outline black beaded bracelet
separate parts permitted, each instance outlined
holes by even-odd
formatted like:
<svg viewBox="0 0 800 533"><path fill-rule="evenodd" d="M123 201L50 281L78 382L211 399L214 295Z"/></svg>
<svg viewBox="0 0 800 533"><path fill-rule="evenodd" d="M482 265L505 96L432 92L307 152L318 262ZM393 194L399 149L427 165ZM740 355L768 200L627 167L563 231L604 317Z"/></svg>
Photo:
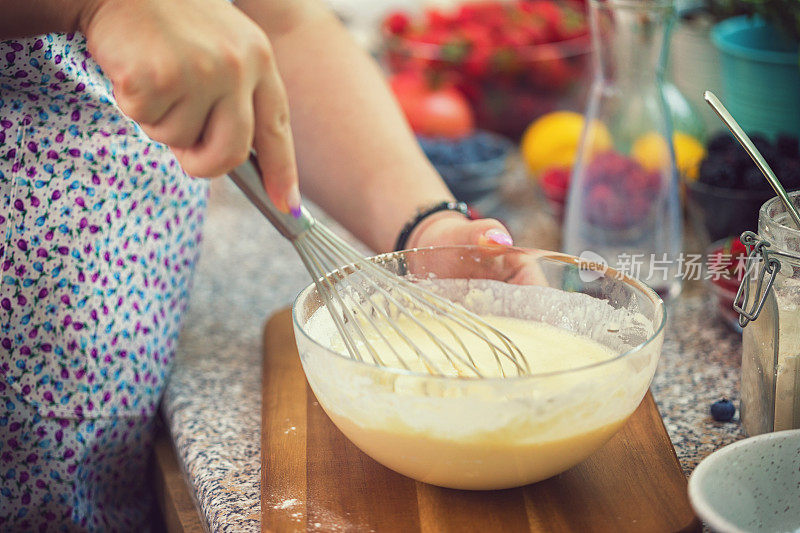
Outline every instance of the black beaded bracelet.
<svg viewBox="0 0 800 533"><path fill-rule="evenodd" d="M443 201L430 206L419 209L411 220L405 224L398 237L395 247L395 251L399 251L405 249L408 239L415 228L426 218L435 213L448 210L458 212L464 215L465 217L470 218L471 214L470 210L466 203L453 201Z"/></svg>

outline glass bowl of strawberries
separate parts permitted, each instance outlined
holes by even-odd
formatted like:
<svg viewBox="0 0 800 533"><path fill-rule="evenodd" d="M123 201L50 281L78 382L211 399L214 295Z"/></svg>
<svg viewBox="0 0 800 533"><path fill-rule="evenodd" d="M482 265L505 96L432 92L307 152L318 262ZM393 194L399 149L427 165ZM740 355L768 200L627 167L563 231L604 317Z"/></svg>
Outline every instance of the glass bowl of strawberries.
<svg viewBox="0 0 800 533"><path fill-rule="evenodd" d="M526 127L537 117L557 109L583 109L589 80L591 49L584 0L492 0L462 3L452 11L430 7L420 13L392 12L383 21L384 44L381 54L385 66L392 73L411 71L422 73L434 86L444 81L455 85L467 98L472 106L478 127L518 139Z"/></svg>
<svg viewBox="0 0 800 533"><path fill-rule="evenodd" d="M733 305L739 286L746 273L747 261L747 250L738 237L730 237L712 243L706 250L706 270L704 274L704 281L712 295L718 313L725 323L736 331L741 333L742 329L738 322L739 314L734 310Z"/></svg>

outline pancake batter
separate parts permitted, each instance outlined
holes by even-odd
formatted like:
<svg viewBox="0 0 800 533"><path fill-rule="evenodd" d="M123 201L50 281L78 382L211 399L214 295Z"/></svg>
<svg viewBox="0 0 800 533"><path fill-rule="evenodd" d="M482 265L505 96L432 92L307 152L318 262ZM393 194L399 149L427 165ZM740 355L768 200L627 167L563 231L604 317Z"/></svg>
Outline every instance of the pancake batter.
<svg viewBox="0 0 800 533"><path fill-rule="evenodd" d="M379 322L381 334L366 325L362 325L368 341L378 352L382 365L400 369L407 368L401 361L405 362L409 370L422 373L439 373L449 376L476 377L464 359L464 348L455 340L448 326L456 333L473 360L475 367L484 378L514 376L518 374L517 367L509 357L499 353L499 364L490 344L463 327L437 317L418 315L413 320L407 316L401 316L393 321L406 339L385 322ZM567 331L545 323L500 316L486 316L482 317L489 326L504 335L518 347L531 366L531 372L538 374L567 370L589 365L613 358L616 354L609 348L587 337L575 335ZM489 328L481 327L481 331L488 334L491 342L506 354L510 352L498 335L491 334ZM347 351L338 337L332 344L335 349L346 356ZM456 354L449 352L450 360L429 333L441 343L451 348ZM411 343L428 358L428 363L413 350Z"/></svg>
<svg viewBox="0 0 800 533"><path fill-rule="evenodd" d="M506 317L488 316L482 317L514 342L529 361L534 376L517 377L513 363L503 360L503 370L511 377L504 379L459 379L402 375L395 377L389 393L364 391L372 397L362 404L358 396L362 378L351 370L337 379L334 373L307 372L318 399L336 425L363 451L386 466L412 478L440 486L467 489L497 489L523 485L550 477L582 461L606 442L620 428L639 403L652 373L635 369L625 357L614 360L617 352L591 339L545 323ZM402 330L444 374L456 377L461 371L451 365L429 337L408 318L396 320ZM461 336L485 377L496 378L502 375L485 341ZM381 325L385 336L415 372L426 373L425 364L395 333ZM369 340L379 351L385 366L403 368L393 353L374 331ZM420 318L425 327L441 339L453 338L437 318ZM375 370L377 381L392 381L386 370ZM332 341L333 348L345 354L343 344ZM349 393L353 399L340 397Z"/></svg>

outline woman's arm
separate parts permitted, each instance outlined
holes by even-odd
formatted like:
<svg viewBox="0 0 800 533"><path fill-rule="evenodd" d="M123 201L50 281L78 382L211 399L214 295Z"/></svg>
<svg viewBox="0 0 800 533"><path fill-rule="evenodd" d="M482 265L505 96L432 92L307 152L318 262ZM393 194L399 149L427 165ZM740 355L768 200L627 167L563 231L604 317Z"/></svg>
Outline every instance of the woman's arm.
<svg viewBox="0 0 800 533"><path fill-rule="evenodd" d="M10 39L36 35L53 32L70 32L77 31L83 11L90 8L90 3L95 0L4 0L2 4L3 15L0 19L0 39Z"/></svg>
<svg viewBox="0 0 800 533"><path fill-rule="evenodd" d="M298 163L304 192L376 251L391 250L401 228L419 206L453 198L439 176L424 156L379 71L369 56L352 41L347 32L324 6L313 0L239 0L235 3L265 30L273 45L280 73L287 88ZM429 218L411 235L410 245L432 244L436 242L470 243L485 242L481 237L490 229L505 231L497 221L485 220L467 224L459 214L443 213ZM492 240L509 244L510 239L502 235Z"/></svg>

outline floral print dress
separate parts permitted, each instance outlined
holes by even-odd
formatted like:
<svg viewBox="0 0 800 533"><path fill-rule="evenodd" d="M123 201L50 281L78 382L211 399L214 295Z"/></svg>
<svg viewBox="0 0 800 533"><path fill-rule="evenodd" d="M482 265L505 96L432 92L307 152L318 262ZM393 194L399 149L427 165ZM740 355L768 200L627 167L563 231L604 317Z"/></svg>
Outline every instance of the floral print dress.
<svg viewBox="0 0 800 533"><path fill-rule="evenodd" d="M115 106L110 85L91 58L81 34L53 34L30 39L0 42L0 531L89 530L137 530L147 526L150 498L145 477L158 403L169 371L196 259L207 192L207 182L187 177L167 148L152 141Z"/></svg>

